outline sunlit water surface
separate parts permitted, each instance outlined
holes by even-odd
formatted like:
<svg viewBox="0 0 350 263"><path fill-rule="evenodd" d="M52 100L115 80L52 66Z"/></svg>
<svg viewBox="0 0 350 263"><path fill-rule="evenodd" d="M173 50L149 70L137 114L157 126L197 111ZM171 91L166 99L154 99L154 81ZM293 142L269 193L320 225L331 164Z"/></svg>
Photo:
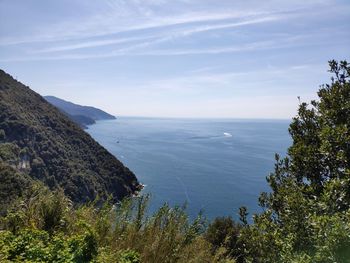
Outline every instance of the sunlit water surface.
<svg viewBox="0 0 350 263"><path fill-rule="evenodd" d="M152 194L151 211L166 202L180 205L187 202L189 215L194 218L201 209L209 220L216 216L230 215L237 219L239 206L247 206L251 214L261 210L258 205L258 193L269 190L266 180L266 176L273 171L275 152L284 155L291 142L288 132L289 121L263 120L224 120L132 118L123 117L110 121L100 121L88 128L88 133L134 172L141 183L146 185L143 192Z"/></svg>

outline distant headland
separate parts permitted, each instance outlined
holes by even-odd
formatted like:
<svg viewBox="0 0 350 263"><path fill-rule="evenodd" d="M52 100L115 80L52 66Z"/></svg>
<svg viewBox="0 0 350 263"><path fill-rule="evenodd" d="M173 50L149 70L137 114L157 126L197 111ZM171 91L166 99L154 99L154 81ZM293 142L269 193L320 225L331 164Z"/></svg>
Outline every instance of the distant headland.
<svg viewBox="0 0 350 263"><path fill-rule="evenodd" d="M45 99L50 103L55 106L59 109L73 121L78 124L83 128L86 129L87 125L91 125L95 123L95 121L100 120L105 120L116 119L116 117L100 109L90 106L85 106L76 104L59 98L54 96L44 96Z"/></svg>

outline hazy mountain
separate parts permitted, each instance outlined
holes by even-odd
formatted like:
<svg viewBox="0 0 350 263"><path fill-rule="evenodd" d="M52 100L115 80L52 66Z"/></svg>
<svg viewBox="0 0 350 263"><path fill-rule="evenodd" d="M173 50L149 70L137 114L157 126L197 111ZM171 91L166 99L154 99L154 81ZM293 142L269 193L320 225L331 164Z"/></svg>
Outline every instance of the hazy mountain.
<svg viewBox="0 0 350 263"><path fill-rule="evenodd" d="M80 105L61 99L54 96L44 96L45 99L68 115L71 119L80 125L84 128L88 125L94 124L96 120L103 120L114 119L116 117L100 109L94 107L88 106L84 106Z"/></svg>

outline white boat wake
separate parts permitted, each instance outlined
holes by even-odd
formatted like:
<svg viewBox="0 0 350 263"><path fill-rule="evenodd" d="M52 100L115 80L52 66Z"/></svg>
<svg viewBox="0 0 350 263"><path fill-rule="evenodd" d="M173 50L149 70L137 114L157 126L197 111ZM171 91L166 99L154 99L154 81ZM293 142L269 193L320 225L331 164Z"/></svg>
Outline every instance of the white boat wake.
<svg viewBox="0 0 350 263"><path fill-rule="evenodd" d="M232 137L232 134L225 132L223 133L225 137Z"/></svg>

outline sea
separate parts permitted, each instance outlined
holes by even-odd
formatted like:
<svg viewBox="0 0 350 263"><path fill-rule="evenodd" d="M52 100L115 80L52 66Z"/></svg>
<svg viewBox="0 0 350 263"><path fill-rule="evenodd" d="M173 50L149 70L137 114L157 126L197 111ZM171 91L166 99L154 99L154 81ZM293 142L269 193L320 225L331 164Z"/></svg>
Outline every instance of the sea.
<svg viewBox="0 0 350 263"><path fill-rule="evenodd" d="M92 137L113 154L131 170L135 173L140 182L145 185L142 194L151 194L149 209L151 213L166 202L173 206L186 204L187 212L192 219L198 216L199 211L209 220L219 216L231 216L238 220L239 207L244 206L248 207L249 219L254 214L263 211L258 205L258 198L261 192L270 190L265 178L274 170L275 153L285 156L288 148L291 144L291 139L288 132L289 120L207 119L183 119L120 117L115 120L104 120L88 127L87 131Z"/></svg>

